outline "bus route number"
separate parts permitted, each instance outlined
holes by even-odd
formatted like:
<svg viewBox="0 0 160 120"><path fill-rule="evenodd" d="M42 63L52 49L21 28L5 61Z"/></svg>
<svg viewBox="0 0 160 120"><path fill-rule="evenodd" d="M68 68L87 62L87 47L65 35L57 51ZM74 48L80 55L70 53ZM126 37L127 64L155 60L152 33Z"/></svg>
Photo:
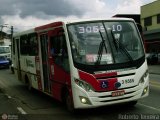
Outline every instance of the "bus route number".
<svg viewBox="0 0 160 120"><path fill-rule="evenodd" d="M113 31L118 31L118 32L122 31L122 25L112 25L112 31L115 32Z"/></svg>
<svg viewBox="0 0 160 120"><path fill-rule="evenodd" d="M105 32L105 30L103 26L81 26L77 28L79 29L79 34L90 33L96 33L100 31L103 32ZM122 25L112 25L112 27L111 27L113 32L117 32L116 31L118 32L122 31Z"/></svg>

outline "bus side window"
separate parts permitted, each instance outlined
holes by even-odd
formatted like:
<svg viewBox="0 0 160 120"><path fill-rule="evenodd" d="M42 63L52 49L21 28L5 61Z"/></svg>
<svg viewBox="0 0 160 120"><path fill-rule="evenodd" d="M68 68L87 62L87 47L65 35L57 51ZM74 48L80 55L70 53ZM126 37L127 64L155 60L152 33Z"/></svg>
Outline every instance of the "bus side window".
<svg viewBox="0 0 160 120"><path fill-rule="evenodd" d="M66 40L64 35L61 35L59 38L61 42L60 45L61 43L60 48L60 53L62 56L62 58L64 58L68 57L68 53L67 48Z"/></svg>
<svg viewBox="0 0 160 120"><path fill-rule="evenodd" d="M70 72L69 66L69 62L68 53L67 46L64 34L62 37L63 38L62 49L62 66L65 71Z"/></svg>
<svg viewBox="0 0 160 120"><path fill-rule="evenodd" d="M50 53L53 58L57 57L59 53L60 49L60 41L59 41L57 36L53 36L55 37L50 37L50 45L51 43L50 47L51 45L50 49Z"/></svg>
<svg viewBox="0 0 160 120"><path fill-rule="evenodd" d="M20 37L20 51L21 55L28 55L30 51L30 49L28 49L29 45L28 36L26 35L24 35Z"/></svg>
<svg viewBox="0 0 160 120"><path fill-rule="evenodd" d="M28 36L29 44L28 49L30 50L29 55L30 56L34 56L38 55L38 45L37 34L33 33L35 34L31 34Z"/></svg>
<svg viewBox="0 0 160 120"><path fill-rule="evenodd" d="M51 43L51 54L54 54L52 55L55 60L55 63L60 66L66 71L69 71L69 68L68 55L67 47L65 37L64 35L61 35L54 37Z"/></svg>

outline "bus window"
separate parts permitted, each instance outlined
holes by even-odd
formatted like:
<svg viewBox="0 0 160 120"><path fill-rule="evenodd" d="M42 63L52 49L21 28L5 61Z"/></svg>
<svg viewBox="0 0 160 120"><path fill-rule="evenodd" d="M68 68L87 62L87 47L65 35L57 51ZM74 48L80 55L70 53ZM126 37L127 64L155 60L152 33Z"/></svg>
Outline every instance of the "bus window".
<svg viewBox="0 0 160 120"><path fill-rule="evenodd" d="M20 39L20 47L21 55L25 55L32 56L38 55L38 47L37 34L33 33L34 34L25 35L20 37L21 41Z"/></svg>
<svg viewBox="0 0 160 120"><path fill-rule="evenodd" d="M29 56L33 56L38 55L38 45L37 34L31 34L27 36L29 37L28 38L30 46L29 49L30 47L30 51Z"/></svg>
<svg viewBox="0 0 160 120"><path fill-rule="evenodd" d="M51 53L52 57L54 57L58 56L58 55L60 52L60 41L59 41L57 36L53 36L55 37L50 37L50 39L51 43L50 41L51 47Z"/></svg>
<svg viewBox="0 0 160 120"><path fill-rule="evenodd" d="M55 60L55 64L56 64L62 67L65 71L69 71L68 55L66 42L65 37L64 35L57 35L59 36L51 37L50 39L51 43L50 41L51 45L51 54L54 60Z"/></svg>
<svg viewBox="0 0 160 120"><path fill-rule="evenodd" d="M21 36L20 39L20 51L21 55L27 55L30 49L28 49L29 46L28 39L27 35L23 35L25 36Z"/></svg>

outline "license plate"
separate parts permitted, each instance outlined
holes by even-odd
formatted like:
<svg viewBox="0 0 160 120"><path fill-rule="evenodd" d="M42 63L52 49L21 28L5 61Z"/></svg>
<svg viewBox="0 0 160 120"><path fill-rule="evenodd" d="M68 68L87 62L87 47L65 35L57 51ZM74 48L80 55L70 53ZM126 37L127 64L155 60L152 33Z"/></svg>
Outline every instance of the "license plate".
<svg viewBox="0 0 160 120"><path fill-rule="evenodd" d="M125 91L123 90L120 90L112 92L112 97L121 96L125 94Z"/></svg>

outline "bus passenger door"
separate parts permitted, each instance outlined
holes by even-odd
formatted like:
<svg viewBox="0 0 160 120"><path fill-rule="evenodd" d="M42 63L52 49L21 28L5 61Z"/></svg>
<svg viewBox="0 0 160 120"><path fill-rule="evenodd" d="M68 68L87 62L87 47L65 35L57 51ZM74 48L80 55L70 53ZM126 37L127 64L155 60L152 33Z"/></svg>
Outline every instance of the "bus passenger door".
<svg viewBox="0 0 160 120"><path fill-rule="evenodd" d="M43 72L43 81L42 79L43 83L42 83L44 86L44 91L50 93L51 91L51 87L49 77L49 70L48 55L48 35L46 34L41 34L40 37L41 52L42 67L42 72L43 70L42 74Z"/></svg>

